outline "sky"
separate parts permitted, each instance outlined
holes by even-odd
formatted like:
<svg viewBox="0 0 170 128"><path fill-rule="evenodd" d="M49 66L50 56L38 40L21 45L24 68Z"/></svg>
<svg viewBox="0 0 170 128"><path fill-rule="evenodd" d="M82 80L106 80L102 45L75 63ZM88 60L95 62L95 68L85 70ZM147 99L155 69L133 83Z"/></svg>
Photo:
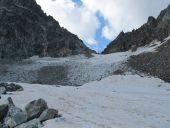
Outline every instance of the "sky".
<svg viewBox="0 0 170 128"><path fill-rule="evenodd" d="M74 34L78 35L79 38L83 40L86 45L92 49L98 51L96 52L100 52L113 40L114 40L121 31L127 32L138 28L146 22L149 16L157 17L159 15L160 11L164 9L170 4L170 0L36 0L37 2L47 14L53 16L60 24L60 26L65 28Z"/></svg>

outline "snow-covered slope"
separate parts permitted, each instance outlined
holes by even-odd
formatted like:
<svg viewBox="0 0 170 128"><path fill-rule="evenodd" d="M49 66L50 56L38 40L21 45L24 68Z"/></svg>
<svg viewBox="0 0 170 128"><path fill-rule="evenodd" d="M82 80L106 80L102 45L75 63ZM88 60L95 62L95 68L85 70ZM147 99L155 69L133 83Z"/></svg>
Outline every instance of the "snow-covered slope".
<svg viewBox="0 0 170 128"><path fill-rule="evenodd" d="M68 86L50 85L44 85L28 84L20 83L24 88L24 92L16 92L12 94L3 95L1 101L5 100L8 96L12 97L16 105L24 109L24 106L29 102L36 99L40 98L44 98L48 103L49 107L56 108L63 115L61 118L50 120L44 123L44 128L170 128L170 112L169 108L170 104L170 84L162 81L160 79L151 77L127 74L125 75L111 75L113 71L119 69L122 64L131 56L146 52L154 52L156 48L164 43L154 41L152 44L143 48L139 48L136 52L127 51L129 52L116 53L108 55L95 55L92 58L88 59L82 56L76 56L72 57L55 59L53 58L37 58L35 57L28 60L32 60L37 66L29 68L38 68L38 65L48 65L66 64L71 66L69 72L69 76L73 82L80 81L80 83L91 81L79 87Z"/></svg>
<svg viewBox="0 0 170 128"><path fill-rule="evenodd" d="M44 128L170 128L170 112L169 108L170 104L170 84L164 82L158 79L154 78L145 77L141 77L137 75L128 75L124 76L118 75L114 75L97 82L92 82L80 87L68 87L60 86L62 87L50 86L35 85L27 84L22 84L25 90L24 92L17 92L12 95L8 95L2 96L3 101L10 96L13 98L16 105L22 108L29 102L36 99L40 98L44 98L48 103L50 107L58 109L63 116L62 118L50 120L44 124Z"/></svg>
<svg viewBox="0 0 170 128"><path fill-rule="evenodd" d="M81 55L77 56L73 56L64 58L52 58L48 57L44 58L33 57L27 60L20 64L15 64L9 67L9 68L6 74L0 74L0 81L3 80L3 81L12 82L36 83L37 80L39 83L48 84L54 84L71 85L75 86L76 85L82 85L89 82L93 81L100 80L114 74L114 70L115 71L119 69L124 70L126 71L126 67L125 63L128 59L130 56L135 55L146 52L154 52L156 48L163 44L163 43L155 41L154 41L148 46L138 48L136 52L133 52L129 51L125 52L115 53L107 55L100 55L94 54L92 58L88 58ZM61 68L61 67L66 70L63 74L65 74L60 78L61 77L57 78L53 76L55 75L49 71L54 70L55 70L54 74L60 76L60 72L62 71L56 71L57 68ZM41 73L38 73L45 67L47 67L45 71ZM165 39L168 40L169 38ZM49 69L50 66L50 70Z"/></svg>

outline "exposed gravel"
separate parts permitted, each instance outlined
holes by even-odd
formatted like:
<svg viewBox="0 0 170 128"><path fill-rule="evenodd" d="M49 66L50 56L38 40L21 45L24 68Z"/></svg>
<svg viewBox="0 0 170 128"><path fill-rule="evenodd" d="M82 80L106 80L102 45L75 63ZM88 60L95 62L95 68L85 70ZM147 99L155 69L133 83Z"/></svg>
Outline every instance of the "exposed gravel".
<svg viewBox="0 0 170 128"><path fill-rule="evenodd" d="M128 62L129 65L134 69L148 74L154 76L158 77L167 82L170 82L170 40L168 40L168 41L158 48L156 52L146 53L131 57Z"/></svg>

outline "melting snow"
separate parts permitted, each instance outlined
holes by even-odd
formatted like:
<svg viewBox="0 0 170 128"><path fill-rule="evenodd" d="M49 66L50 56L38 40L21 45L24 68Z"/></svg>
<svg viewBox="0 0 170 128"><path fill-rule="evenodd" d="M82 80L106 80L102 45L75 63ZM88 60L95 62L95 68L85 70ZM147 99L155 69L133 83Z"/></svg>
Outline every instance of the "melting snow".
<svg viewBox="0 0 170 128"><path fill-rule="evenodd" d="M15 103L18 107L24 108L27 103L33 100L40 98L44 98L48 103L49 107L56 108L63 115L61 118L50 120L44 123L44 128L170 128L170 84L164 82L159 79L151 77L143 77L136 75L113 75L98 81L90 82L80 87L69 87L61 86L61 87L54 85L53 86L47 85L36 85L20 83L24 88L24 92L16 92L10 96L10 94L1 96L3 101L9 96L13 98ZM51 58L42 58L42 59L35 57L30 59L36 61L39 63L44 63L69 62L73 61L79 64L82 64L80 68L85 67L82 71L86 75L91 77L95 77L100 74L102 74L106 71L111 70L109 65L115 65L114 68L118 65L125 61L132 55L136 55L145 52L153 52L162 43L158 42L152 42L157 45L154 45L140 48L135 52L127 51L129 52L116 53L108 55L94 55L94 57L89 59L81 56L72 57L55 59ZM73 70L73 76L78 72ZM91 70L92 68L96 68L96 70Z"/></svg>
<svg viewBox="0 0 170 128"><path fill-rule="evenodd" d="M40 85L22 84L24 88L24 92L17 92L12 95L8 95L2 96L3 101L9 96L13 98L16 105L22 108L29 102L36 99L40 98L44 98L48 103L50 107L58 109L63 116L62 118L50 120L44 124L44 128L108 128L170 128L170 112L169 108L170 104L170 91L167 90L170 89L170 84L164 82L158 79L154 78L145 77L141 77L137 75L127 75L125 76L117 75L108 77L98 82L92 82L80 87L68 87L60 86L62 87Z"/></svg>

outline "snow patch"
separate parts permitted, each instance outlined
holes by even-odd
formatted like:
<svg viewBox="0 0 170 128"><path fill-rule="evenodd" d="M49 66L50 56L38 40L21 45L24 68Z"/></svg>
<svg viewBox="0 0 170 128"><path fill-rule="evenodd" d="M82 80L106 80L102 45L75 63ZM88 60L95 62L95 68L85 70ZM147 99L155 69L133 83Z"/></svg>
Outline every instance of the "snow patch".
<svg viewBox="0 0 170 128"><path fill-rule="evenodd" d="M151 127L158 128L169 128L170 124L169 120L170 118L170 113L169 109L170 103L170 91L166 91L170 88L170 84L164 82L159 79L146 77L141 77L137 75L130 75L124 76L118 75L114 75L104 79L99 82L97 81L85 84L84 86L78 87L65 87L63 86L59 87L47 85L47 86L27 84L20 83L24 88L24 92L16 92L12 95L3 95L2 98L4 100L10 96L14 99L14 103L19 107L23 108L29 102L36 99L40 98L44 98L48 103L49 107L59 109L59 111L63 116L62 118L50 120L44 123L44 128L103 128L147 128ZM161 87L158 85L162 85Z"/></svg>

